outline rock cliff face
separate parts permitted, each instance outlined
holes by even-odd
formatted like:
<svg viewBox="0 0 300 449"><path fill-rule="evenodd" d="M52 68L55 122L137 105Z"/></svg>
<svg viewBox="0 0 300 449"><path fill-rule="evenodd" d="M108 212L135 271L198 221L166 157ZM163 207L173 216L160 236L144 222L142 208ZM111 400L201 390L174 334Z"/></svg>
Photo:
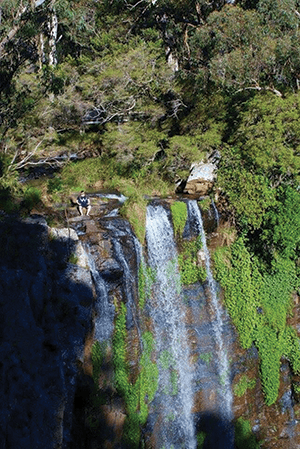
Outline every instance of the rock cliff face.
<svg viewBox="0 0 300 449"><path fill-rule="evenodd" d="M70 446L70 433L78 366L82 361L85 336L91 329L94 292L90 270L86 267L70 263L74 254L83 252L75 232L64 229L55 230L48 227L46 221L39 217L33 217L25 220L17 221L8 219L0 222L0 237L1 241L0 266L1 359L1 384L0 388L1 406L0 447L4 449L13 448L65 448Z"/></svg>
<svg viewBox="0 0 300 449"><path fill-rule="evenodd" d="M143 348L141 334L146 331L153 332L152 309L160 306L154 296L153 307L149 304L142 310L139 304L138 284L141 249L128 222L116 215L116 202L107 208L106 203L98 198L99 207L94 206L92 218L77 217L75 211L70 214L69 227L50 228L42 216L32 216L24 220L3 219L0 225L0 305L1 327L0 367L1 379L0 449L19 448L73 449L126 448L123 438L128 412L124 399L117 390L114 371L113 340L115 321L121 304L126 304L126 340L128 347L127 356L131 386L136 385ZM259 378L259 361L255 347L247 351L241 350L234 328L227 317L224 327L224 339L230 360L230 379L234 393L244 375L250 383L241 396L234 394L232 408L235 419L242 417L250 422L257 439L262 441L262 449L300 449L298 415L300 411L296 391L299 379L293 378L287 363L282 365L279 399L275 405L268 407L264 405ZM214 430L219 427L225 436L228 424L214 413L221 408L218 386L219 379L213 332L214 313L207 307L206 284L197 283L183 288L183 301L189 337L190 361L193 367L193 387L194 401L191 413L198 432L210 433L205 442L223 449L222 441ZM145 447L155 449L155 431L159 418L155 400L150 404L148 421L143 431ZM216 227L214 211L212 207L204 216L204 220L209 249L219 245L222 238ZM96 379L93 371L91 349L96 339L102 347L101 371ZM297 329L299 314L299 305L295 303L294 316L289 319ZM169 205L166 201L162 204L169 215ZM244 449L251 443L244 437ZM171 365L171 373L177 373Z"/></svg>

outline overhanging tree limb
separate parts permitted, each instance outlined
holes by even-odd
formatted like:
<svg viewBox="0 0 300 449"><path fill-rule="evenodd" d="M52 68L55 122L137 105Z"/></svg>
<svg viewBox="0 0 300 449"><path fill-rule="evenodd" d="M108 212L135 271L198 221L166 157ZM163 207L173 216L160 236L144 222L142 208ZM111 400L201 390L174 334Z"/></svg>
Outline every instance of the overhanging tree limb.
<svg viewBox="0 0 300 449"><path fill-rule="evenodd" d="M281 92L276 89L272 87L266 86L267 87L262 87L258 85L254 86L244 87L237 90L236 93L241 92L247 90L267 91L269 91L273 93L277 96L282 98L283 96Z"/></svg>

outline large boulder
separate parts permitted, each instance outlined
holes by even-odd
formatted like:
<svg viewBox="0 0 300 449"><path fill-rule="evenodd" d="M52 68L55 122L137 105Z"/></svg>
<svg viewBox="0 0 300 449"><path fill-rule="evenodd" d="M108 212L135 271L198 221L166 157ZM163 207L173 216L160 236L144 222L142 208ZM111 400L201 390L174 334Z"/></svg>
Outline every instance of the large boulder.
<svg viewBox="0 0 300 449"><path fill-rule="evenodd" d="M192 164L190 174L187 180L183 193L192 194L198 194L201 196L207 195L211 189L213 185L216 178L216 174L217 168L216 164L209 162L205 163L201 162Z"/></svg>

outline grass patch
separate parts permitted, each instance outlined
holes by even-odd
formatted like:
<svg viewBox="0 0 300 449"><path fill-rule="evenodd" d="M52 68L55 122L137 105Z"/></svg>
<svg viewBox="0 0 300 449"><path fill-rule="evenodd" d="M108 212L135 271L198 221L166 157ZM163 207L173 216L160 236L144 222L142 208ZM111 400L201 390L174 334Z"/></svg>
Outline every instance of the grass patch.
<svg viewBox="0 0 300 449"><path fill-rule="evenodd" d="M147 201L142 197L138 195L134 195L128 199L123 205L120 210L120 214L129 221L132 226L134 230L135 234L141 243L144 243L146 230L146 213Z"/></svg>

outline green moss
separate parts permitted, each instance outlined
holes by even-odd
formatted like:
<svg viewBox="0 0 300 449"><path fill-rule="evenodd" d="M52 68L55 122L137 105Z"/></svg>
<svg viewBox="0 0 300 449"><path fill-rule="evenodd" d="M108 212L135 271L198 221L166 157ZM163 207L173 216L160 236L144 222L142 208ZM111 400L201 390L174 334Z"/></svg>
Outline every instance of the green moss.
<svg viewBox="0 0 300 449"><path fill-rule="evenodd" d="M174 202L171 206L172 218L174 230L175 235L180 237L182 234L186 223L187 217L187 208L186 203L178 201Z"/></svg>
<svg viewBox="0 0 300 449"><path fill-rule="evenodd" d="M126 328L126 306L122 303L121 303L115 324L115 330L113 340L113 359L115 371L115 384L118 391L123 397L127 397L129 393L129 370L126 358L126 339L127 335Z"/></svg>
<svg viewBox="0 0 300 449"><path fill-rule="evenodd" d="M211 205L211 199L208 197L207 197L202 200L198 202L198 206L199 205L201 210L204 211L204 212L209 210Z"/></svg>
<svg viewBox="0 0 300 449"><path fill-rule="evenodd" d="M76 265L78 261L78 258L76 254L72 253L69 257L68 262Z"/></svg>
<svg viewBox="0 0 300 449"><path fill-rule="evenodd" d="M173 369L170 374L171 390L171 396L176 396L178 393L178 373L177 371Z"/></svg>
<svg viewBox="0 0 300 449"><path fill-rule="evenodd" d="M91 350L91 354L93 370L93 379L95 384L97 384L102 369L103 357L103 349L98 341L96 341L93 345Z"/></svg>
<svg viewBox="0 0 300 449"><path fill-rule="evenodd" d="M196 240L185 241L181 242L180 253L178 257L178 261L180 272L181 280L182 284L187 285L192 284L198 281L203 282L206 278L206 272L205 268L198 264L197 255L202 246L201 237L199 236Z"/></svg>
<svg viewBox="0 0 300 449"><path fill-rule="evenodd" d="M125 401L127 415L124 428L124 440L129 447L134 448L139 448L141 427L147 422L149 404L153 399L158 386L158 369L156 364L152 361L151 357L154 350L154 340L151 332L145 332L142 337L143 349L140 360L140 372L134 385L129 381L129 369L127 361L127 351L126 340L127 336L126 327L126 306L122 303L119 309L115 325L115 332L113 340L113 348L115 372L115 382L117 390Z"/></svg>
<svg viewBox="0 0 300 449"><path fill-rule="evenodd" d="M252 431L250 421L246 420L244 420L241 416L235 423L235 445L236 449L259 449L261 444L257 441L255 436Z"/></svg>
<svg viewBox="0 0 300 449"><path fill-rule="evenodd" d="M170 366L171 367L175 366L175 362L174 357L168 350L163 350L159 358L159 362L163 369L167 370Z"/></svg>
<svg viewBox="0 0 300 449"><path fill-rule="evenodd" d="M205 440L207 435L204 431L201 431L197 433L197 449L202 449L204 445Z"/></svg>
<svg viewBox="0 0 300 449"><path fill-rule="evenodd" d="M246 393L247 389L251 389L255 388L256 382L256 380L254 379L249 380L247 376L245 375L243 375L240 379L238 383L235 385L234 390L235 395L239 397L243 396Z"/></svg>
<svg viewBox="0 0 300 449"><path fill-rule="evenodd" d="M211 362L213 356L212 352L207 352L209 353L204 353L199 355L200 359L204 361L207 365Z"/></svg>
<svg viewBox="0 0 300 449"><path fill-rule="evenodd" d="M150 296L152 284L155 282L156 276L156 270L150 267L147 267L145 263L142 261L139 267L138 277L139 281L139 305L141 309L143 309L145 304L146 299Z"/></svg>

